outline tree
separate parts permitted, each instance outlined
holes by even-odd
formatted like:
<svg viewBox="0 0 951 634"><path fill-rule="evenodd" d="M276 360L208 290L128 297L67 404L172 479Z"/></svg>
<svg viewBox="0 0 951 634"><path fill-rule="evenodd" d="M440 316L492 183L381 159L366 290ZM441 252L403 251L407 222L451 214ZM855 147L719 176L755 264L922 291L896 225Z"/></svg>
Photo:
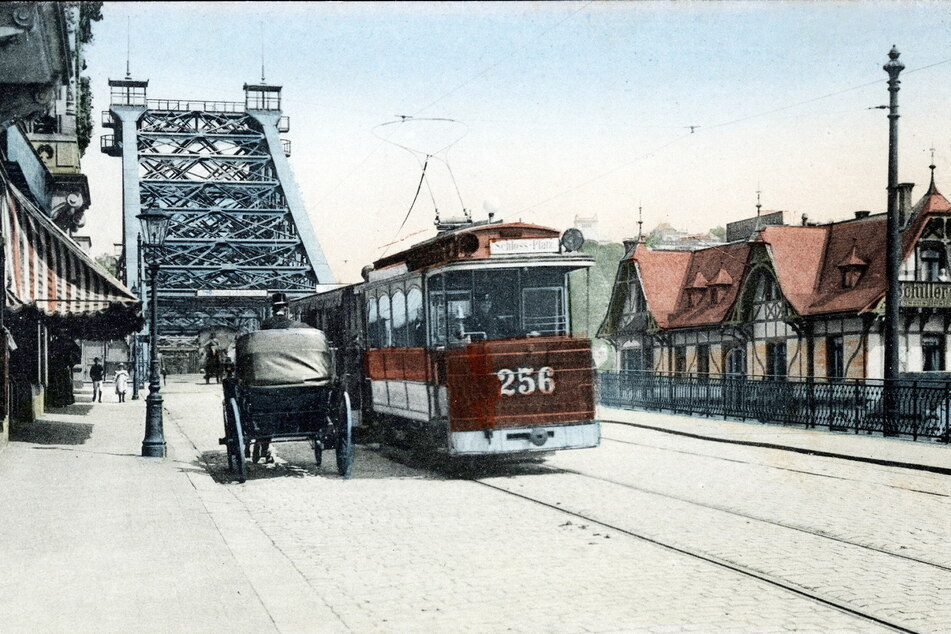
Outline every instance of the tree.
<svg viewBox="0 0 951 634"><path fill-rule="evenodd" d="M708 233L721 240L725 240L726 231L723 226L718 226L713 228L709 229Z"/></svg>
<svg viewBox="0 0 951 634"><path fill-rule="evenodd" d="M95 256L94 261L102 268L115 277L117 276L117 267L118 261L115 256L104 253L99 255Z"/></svg>

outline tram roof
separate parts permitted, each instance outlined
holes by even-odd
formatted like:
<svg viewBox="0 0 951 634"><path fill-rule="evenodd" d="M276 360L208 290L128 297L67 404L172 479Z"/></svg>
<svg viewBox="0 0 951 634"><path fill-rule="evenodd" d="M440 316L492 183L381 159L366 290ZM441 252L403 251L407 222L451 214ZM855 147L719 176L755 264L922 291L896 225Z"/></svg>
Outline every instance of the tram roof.
<svg viewBox="0 0 951 634"><path fill-rule="evenodd" d="M497 242L539 239L559 239L560 233L553 228L521 222L498 222L466 225L456 229L443 231L432 238L418 243L402 251L373 262L373 270L379 270L404 263L410 271L456 262L488 259L491 254L492 244Z"/></svg>

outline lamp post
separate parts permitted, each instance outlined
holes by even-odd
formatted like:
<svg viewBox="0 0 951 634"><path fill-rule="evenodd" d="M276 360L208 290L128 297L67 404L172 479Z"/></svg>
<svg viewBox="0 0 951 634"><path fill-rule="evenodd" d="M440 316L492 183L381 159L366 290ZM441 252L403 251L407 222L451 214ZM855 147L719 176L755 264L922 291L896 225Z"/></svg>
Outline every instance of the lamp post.
<svg viewBox="0 0 951 634"><path fill-rule="evenodd" d="M138 333L132 335L132 347L133 355L132 374L133 382L131 400L138 400L139 396L140 368L139 357L141 353L141 342ZM140 296L142 287L141 278L142 238L142 234L137 235L136 268L136 280L139 288Z"/></svg>
<svg viewBox="0 0 951 634"><path fill-rule="evenodd" d="M887 291L885 305L884 328L884 435L894 435L897 431L896 383L899 373L899 310L900 294L898 277L901 260L901 249L897 185L898 175L898 92L900 88L899 74L905 67L899 59L900 52L893 46L889 53L889 61L882 67L888 74L888 90L890 94L889 111L889 145L888 168L886 265Z"/></svg>
<svg viewBox="0 0 951 634"><path fill-rule="evenodd" d="M163 430L163 400L160 393L160 374L158 352L157 297L157 277L160 266L157 252L165 240L169 219L167 214L152 211L143 213L137 216L140 221L144 242L154 253L148 265L151 289L150 310L150 366L149 393L146 399L146 424L145 437L142 444L142 457L163 457L167 454Z"/></svg>

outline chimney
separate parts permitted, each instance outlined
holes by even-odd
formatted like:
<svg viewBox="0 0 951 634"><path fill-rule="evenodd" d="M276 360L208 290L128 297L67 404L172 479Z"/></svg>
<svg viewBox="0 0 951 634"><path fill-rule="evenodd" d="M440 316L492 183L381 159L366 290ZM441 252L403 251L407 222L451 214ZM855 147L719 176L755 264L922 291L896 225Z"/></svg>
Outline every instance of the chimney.
<svg viewBox="0 0 951 634"><path fill-rule="evenodd" d="M911 212L911 196L914 183L906 182L897 184L898 196L898 211L899 227L903 228Z"/></svg>
<svg viewBox="0 0 951 634"><path fill-rule="evenodd" d="M869 217L871 213L869 210L860 210L854 212L855 218L856 219L861 219Z"/></svg>

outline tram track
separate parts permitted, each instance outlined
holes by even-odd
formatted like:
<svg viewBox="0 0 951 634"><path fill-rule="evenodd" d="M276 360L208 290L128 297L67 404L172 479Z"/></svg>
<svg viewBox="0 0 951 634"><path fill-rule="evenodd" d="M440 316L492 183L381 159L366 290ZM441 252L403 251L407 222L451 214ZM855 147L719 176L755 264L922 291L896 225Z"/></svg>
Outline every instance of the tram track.
<svg viewBox="0 0 951 634"><path fill-rule="evenodd" d="M470 478L471 482L510 496L553 510L557 512L610 530L681 555L705 562L791 593L819 604L898 632L918 633L919 631L853 607L842 601L827 597L797 585L776 577L698 550L694 550L655 538L643 532L622 527L610 522L603 521L584 513L570 510L559 505L476 478ZM585 476L576 472L565 470L571 473ZM814 533L821 537L828 537L819 533Z"/></svg>
<svg viewBox="0 0 951 634"><path fill-rule="evenodd" d="M637 492L655 496L719 512L785 529L792 530L812 536L830 540L850 546L860 548L940 570L951 573L951 567L941 564L857 542L800 526L757 516L716 505L693 500L688 498L638 486L608 478L592 475L568 468L560 467L558 469L563 472L629 489Z"/></svg>

